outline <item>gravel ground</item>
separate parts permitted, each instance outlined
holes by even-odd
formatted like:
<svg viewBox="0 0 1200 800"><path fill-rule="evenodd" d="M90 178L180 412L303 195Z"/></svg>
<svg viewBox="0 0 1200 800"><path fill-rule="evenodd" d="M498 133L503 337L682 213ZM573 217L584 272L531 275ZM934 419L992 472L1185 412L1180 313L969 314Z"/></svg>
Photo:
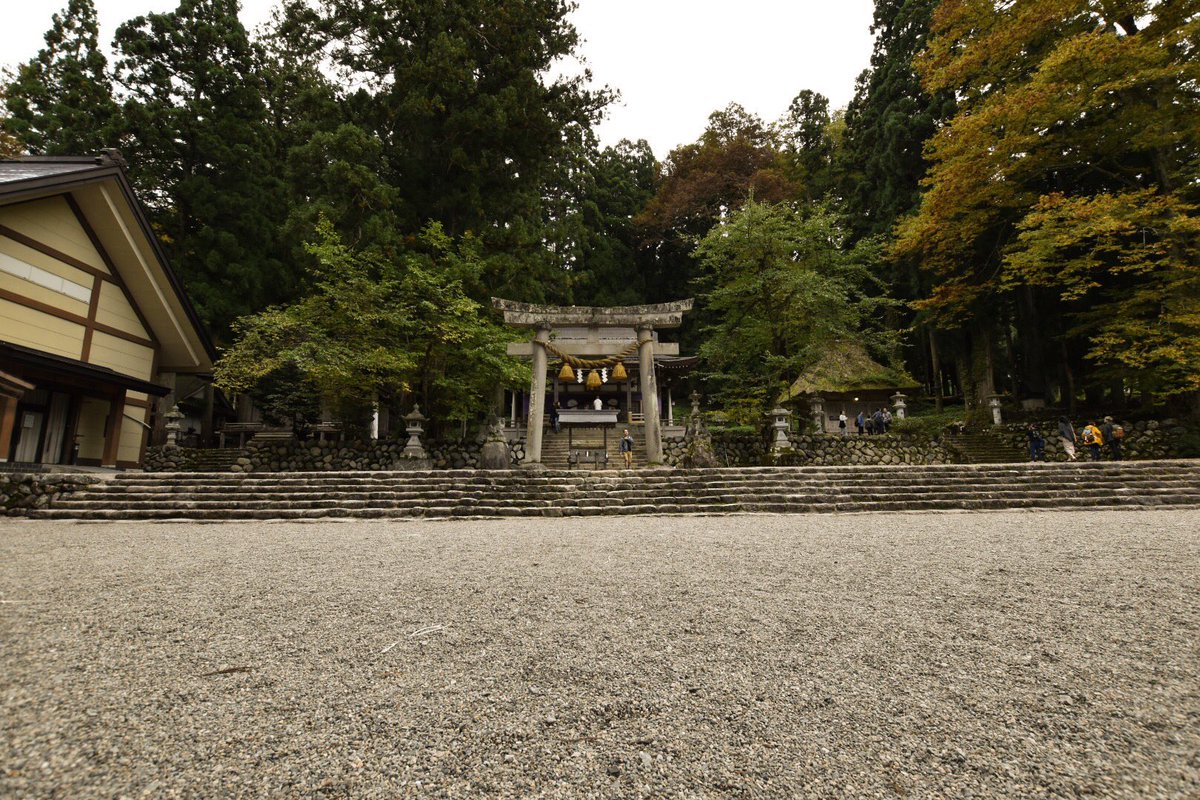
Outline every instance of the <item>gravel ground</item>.
<svg viewBox="0 0 1200 800"><path fill-rule="evenodd" d="M1200 511L690 517L446 522L180 524L0 522L0 797L496 796L519 797L1199 797L1200 779Z"/></svg>

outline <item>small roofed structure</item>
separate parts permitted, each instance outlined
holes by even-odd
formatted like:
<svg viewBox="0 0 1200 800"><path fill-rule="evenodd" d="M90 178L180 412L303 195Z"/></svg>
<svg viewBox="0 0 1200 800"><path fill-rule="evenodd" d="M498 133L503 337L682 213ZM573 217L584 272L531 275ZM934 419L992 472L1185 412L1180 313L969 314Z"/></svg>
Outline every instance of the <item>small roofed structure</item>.
<svg viewBox="0 0 1200 800"><path fill-rule="evenodd" d="M903 417L904 392L919 388L920 384L902 369L886 366L874 360L860 343L852 341L838 341L827 346L822 356L793 382L783 401L806 405L819 432L839 433L839 415L844 413L848 419L848 428L854 429L854 419L860 411L867 415L884 406L897 405L897 416Z"/></svg>

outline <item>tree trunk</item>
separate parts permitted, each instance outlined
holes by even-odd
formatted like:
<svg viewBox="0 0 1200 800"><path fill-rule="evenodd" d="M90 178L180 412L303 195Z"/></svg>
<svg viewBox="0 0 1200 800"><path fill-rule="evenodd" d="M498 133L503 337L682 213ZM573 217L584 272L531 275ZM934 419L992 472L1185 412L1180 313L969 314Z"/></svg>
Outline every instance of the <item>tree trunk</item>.
<svg viewBox="0 0 1200 800"><path fill-rule="evenodd" d="M937 333L935 328L927 328L929 343L934 394L936 412L942 412L944 403L942 374L937 342Z"/></svg>
<svg viewBox="0 0 1200 800"><path fill-rule="evenodd" d="M1065 341L1060 341L1061 364L1064 378L1064 399L1066 402L1068 413L1073 416L1076 409L1076 392L1075 381L1073 371L1070 365L1069 355Z"/></svg>

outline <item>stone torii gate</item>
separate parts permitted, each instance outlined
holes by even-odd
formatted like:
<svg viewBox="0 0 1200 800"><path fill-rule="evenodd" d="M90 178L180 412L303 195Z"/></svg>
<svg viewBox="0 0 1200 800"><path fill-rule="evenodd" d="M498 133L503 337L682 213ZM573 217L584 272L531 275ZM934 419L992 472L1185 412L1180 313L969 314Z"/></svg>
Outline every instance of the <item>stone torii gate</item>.
<svg viewBox="0 0 1200 800"><path fill-rule="evenodd" d="M657 343L653 336L654 330L680 327L684 313L692 309L693 299L661 304L617 307L554 306L530 304L492 298L493 307L502 312L507 325L535 329L535 335L530 343L510 343L507 351L510 356L531 357L533 362L525 462L540 464L548 361L546 346L555 327L582 327L598 330L602 328L632 328L636 334L644 418L647 463L661 463L663 458L654 355L678 355L678 345L673 343ZM588 358L607 357L635 342L595 337L596 341L563 343L555 346L568 355Z"/></svg>

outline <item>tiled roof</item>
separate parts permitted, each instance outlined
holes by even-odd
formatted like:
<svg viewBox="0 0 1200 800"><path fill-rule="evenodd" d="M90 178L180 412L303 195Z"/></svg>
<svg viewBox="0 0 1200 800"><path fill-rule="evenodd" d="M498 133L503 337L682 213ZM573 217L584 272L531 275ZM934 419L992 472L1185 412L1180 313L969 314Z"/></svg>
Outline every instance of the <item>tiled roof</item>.
<svg viewBox="0 0 1200 800"><path fill-rule="evenodd" d="M27 181L43 180L75 175L93 170L126 166L124 160L116 150L109 150L93 156L26 156L13 159L0 160L0 185L9 185Z"/></svg>

